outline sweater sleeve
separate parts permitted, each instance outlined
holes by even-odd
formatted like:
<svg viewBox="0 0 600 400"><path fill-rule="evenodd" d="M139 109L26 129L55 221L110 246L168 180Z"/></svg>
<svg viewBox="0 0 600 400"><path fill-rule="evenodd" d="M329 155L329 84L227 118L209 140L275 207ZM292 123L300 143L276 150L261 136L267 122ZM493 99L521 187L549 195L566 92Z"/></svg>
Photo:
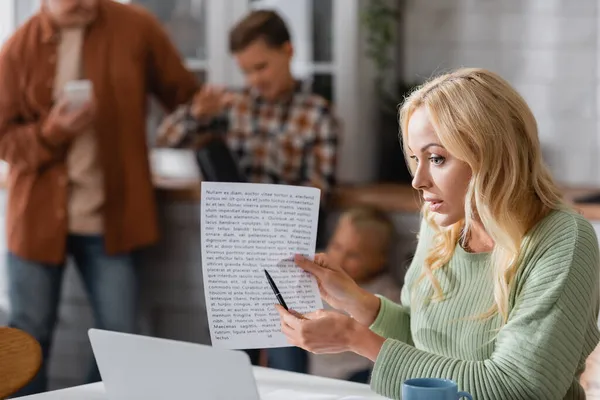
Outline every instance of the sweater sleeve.
<svg viewBox="0 0 600 400"><path fill-rule="evenodd" d="M401 291L401 304L397 304L382 296L378 296L381 300L379 313L370 328L372 331L385 338L392 338L411 345L413 344L410 328L410 288L420 270L427 251L428 244L430 241L431 232L424 218L421 222L418 238L418 242L413 259L409 268L406 273L404 285Z"/></svg>
<svg viewBox="0 0 600 400"><path fill-rule="evenodd" d="M388 338L392 338L405 343L412 345L412 340L410 328L410 311L409 307L397 304L378 294L381 302L379 313L370 328L374 332L383 337Z"/></svg>
<svg viewBox="0 0 600 400"><path fill-rule="evenodd" d="M599 262L597 238L591 225L581 218L572 217L569 224L555 228L563 233L529 265L525 266L520 282L516 282L516 297L507 322L498 332L494 351L488 360L470 361L450 358L423 351L399 340L390 339L386 340L376 361L371 382L372 388L382 395L394 398L400 397L402 383L407 379L415 377L434 377L451 379L459 383L460 389L470 392L477 399L497 398L506 399L563 399L576 379L577 369L582 357L598 342L597 318L599 293Z"/></svg>

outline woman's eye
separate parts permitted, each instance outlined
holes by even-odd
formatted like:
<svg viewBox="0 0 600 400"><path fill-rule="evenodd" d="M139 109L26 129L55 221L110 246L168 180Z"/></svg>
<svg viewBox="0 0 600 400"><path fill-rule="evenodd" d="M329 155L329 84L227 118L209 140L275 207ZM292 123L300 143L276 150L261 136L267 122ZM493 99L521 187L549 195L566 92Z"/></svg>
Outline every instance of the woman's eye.
<svg viewBox="0 0 600 400"><path fill-rule="evenodd" d="M419 161L418 160L416 156L415 155L411 155L410 158L411 159L412 159L417 165Z"/></svg>
<svg viewBox="0 0 600 400"><path fill-rule="evenodd" d="M443 164L445 160L445 158L441 156L433 155L429 157L430 162L433 164L438 166Z"/></svg>

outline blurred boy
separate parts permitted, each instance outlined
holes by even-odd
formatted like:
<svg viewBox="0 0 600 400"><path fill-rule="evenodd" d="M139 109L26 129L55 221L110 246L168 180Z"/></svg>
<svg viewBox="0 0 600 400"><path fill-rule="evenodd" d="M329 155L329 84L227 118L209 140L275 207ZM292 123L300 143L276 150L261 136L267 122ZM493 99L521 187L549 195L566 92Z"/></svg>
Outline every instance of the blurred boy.
<svg viewBox="0 0 600 400"><path fill-rule="evenodd" d="M393 223L386 213L376 208L366 206L362 206L345 211L340 218L334 233L326 250L330 262L343 268L357 283L370 292L380 294L390 299L399 299L400 289L392 277L387 273L387 269L390 253L394 244L395 230ZM369 360L353 353L348 352L339 354L324 354L320 355L310 354L309 359L309 370L311 374L363 383L368 382L373 363Z"/></svg>

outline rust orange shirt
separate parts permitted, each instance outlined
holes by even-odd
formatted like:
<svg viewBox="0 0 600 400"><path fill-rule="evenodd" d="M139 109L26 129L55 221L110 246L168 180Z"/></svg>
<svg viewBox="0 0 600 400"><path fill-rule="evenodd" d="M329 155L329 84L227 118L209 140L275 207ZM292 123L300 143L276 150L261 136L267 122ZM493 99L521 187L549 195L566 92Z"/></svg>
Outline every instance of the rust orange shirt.
<svg viewBox="0 0 600 400"><path fill-rule="evenodd" d="M106 250L111 254L126 252L155 242L158 238L156 204L147 152L146 121L148 95L154 95L168 112L191 99L199 85L192 73L185 68L181 58L158 21L150 13L139 7L106 0L100 0L97 18L85 30L82 53L83 75L92 81L97 108L95 127L99 160L103 171L105 199L103 210ZM43 8L15 32L0 51L0 158L9 163L7 221L8 250L28 260L57 264L64 261L68 230L67 211L69 191L66 160L67 148L48 143L42 136L45 121L53 104L53 87L56 70L56 56L59 35Z"/></svg>

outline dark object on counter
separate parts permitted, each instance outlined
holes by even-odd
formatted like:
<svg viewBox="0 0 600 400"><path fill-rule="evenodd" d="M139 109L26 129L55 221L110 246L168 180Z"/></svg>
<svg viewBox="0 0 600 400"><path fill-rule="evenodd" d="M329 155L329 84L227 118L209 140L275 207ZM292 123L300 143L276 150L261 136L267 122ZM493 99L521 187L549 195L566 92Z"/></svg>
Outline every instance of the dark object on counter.
<svg viewBox="0 0 600 400"><path fill-rule="evenodd" d="M215 137L196 150L196 158L201 174L203 181L220 182L247 182L247 179L240 169L237 162L224 139L220 137Z"/></svg>
<svg viewBox="0 0 600 400"><path fill-rule="evenodd" d="M600 204L600 193L592 193L594 194L589 194L584 196L578 197L574 199L574 202L580 204L587 204L585 203L592 204Z"/></svg>

